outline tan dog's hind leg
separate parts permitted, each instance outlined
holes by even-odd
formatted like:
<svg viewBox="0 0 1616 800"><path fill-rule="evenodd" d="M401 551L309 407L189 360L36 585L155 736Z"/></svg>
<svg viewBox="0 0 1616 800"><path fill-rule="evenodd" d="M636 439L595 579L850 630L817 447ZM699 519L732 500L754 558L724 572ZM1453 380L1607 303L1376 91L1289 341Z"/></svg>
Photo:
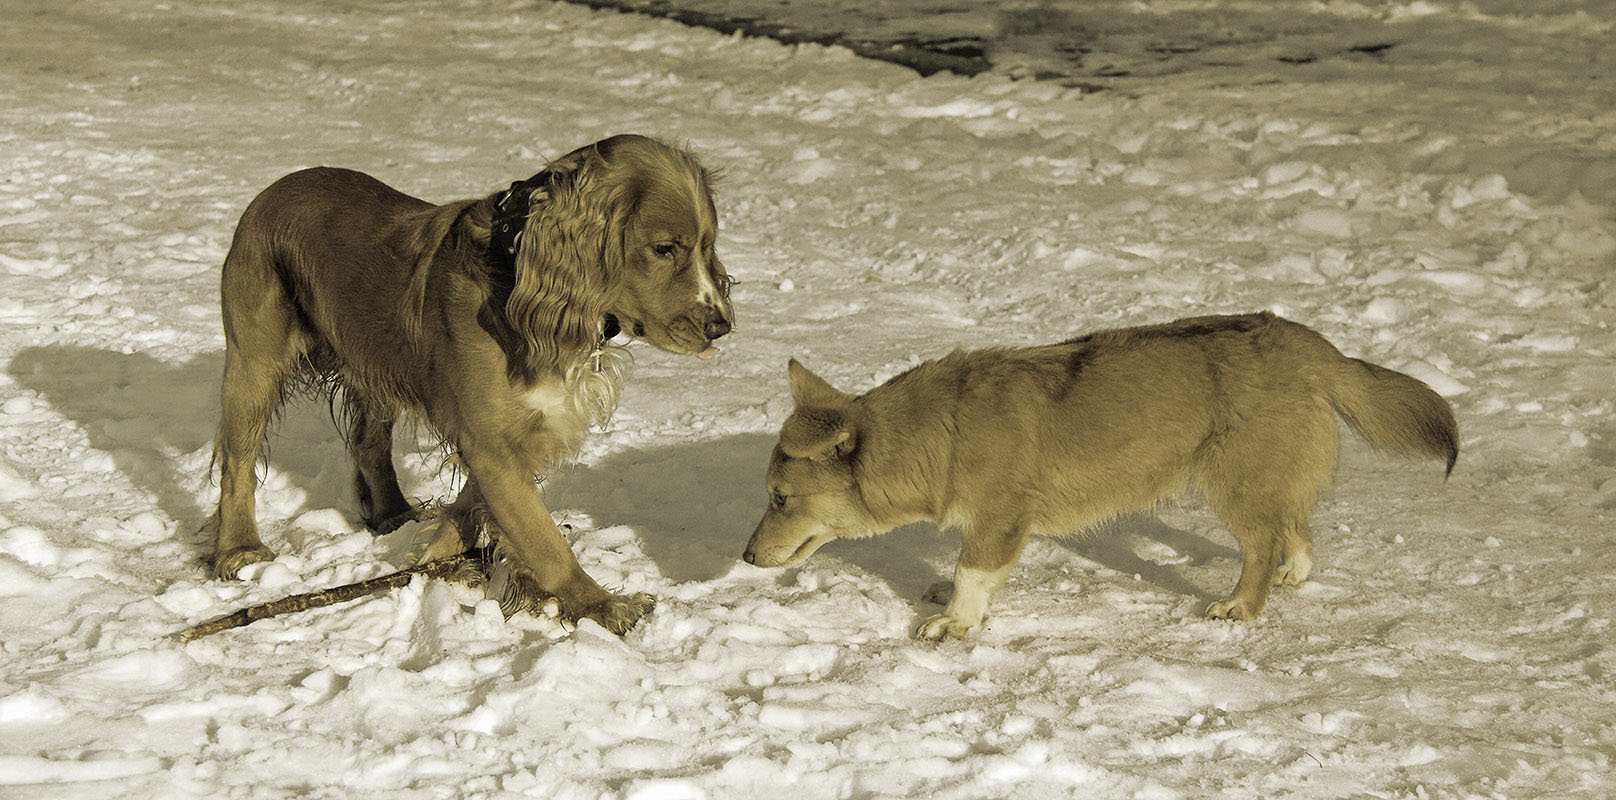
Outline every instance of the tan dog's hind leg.
<svg viewBox="0 0 1616 800"><path fill-rule="evenodd" d="M1305 519L1292 525L1284 540L1282 561L1275 572L1275 584L1294 587L1306 581L1310 574L1313 564L1311 535L1308 523Z"/></svg>
<svg viewBox="0 0 1616 800"><path fill-rule="evenodd" d="M1267 417L1288 421L1259 430L1238 430L1228 435L1203 473L1203 488L1211 507L1239 542L1244 564L1235 591L1229 598L1210 604L1206 616L1216 619L1252 620L1262 612L1276 577L1292 584L1301 583L1312 569L1311 533L1307 522L1320 487L1325 484L1335 462L1337 432L1334 417L1319 407L1303 406L1268 413ZM1278 572L1281 555L1285 558L1284 572Z"/></svg>
<svg viewBox="0 0 1616 800"><path fill-rule="evenodd" d="M1213 509L1237 540L1243 557L1243 566L1239 580L1232 595L1209 606L1205 614L1212 619L1251 620L1258 616L1266 603L1281 551L1293 527L1282 490L1262 491L1260 483L1254 486L1253 475L1244 480L1234 480L1208 488L1207 497Z"/></svg>
<svg viewBox="0 0 1616 800"><path fill-rule="evenodd" d="M560 602L560 614L567 619L591 618L615 633L625 633L654 607L654 598L647 594L615 595L601 587L582 569L542 501L523 461L512 454L462 447L463 456L498 526L498 550L521 576Z"/></svg>
<svg viewBox="0 0 1616 800"><path fill-rule="evenodd" d="M1026 531L1016 528L1006 532L984 535L967 530L955 574L953 594L943 613L932 617L917 627L916 638L931 640L962 638L981 623L992 595L1001 587L1018 559L1026 540Z"/></svg>
<svg viewBox="0 0 1616 800"><path fill-rule="evenodd" d="M1278 536L1272 526L1244 522L1236 523L1225 519L1239 543L1243 558L1243 566L1240 578L1232 595L1227 599L1210 604L1205 614L1212 619L1245 620L1255 619L1266 604L1277 560Z"/></svg>

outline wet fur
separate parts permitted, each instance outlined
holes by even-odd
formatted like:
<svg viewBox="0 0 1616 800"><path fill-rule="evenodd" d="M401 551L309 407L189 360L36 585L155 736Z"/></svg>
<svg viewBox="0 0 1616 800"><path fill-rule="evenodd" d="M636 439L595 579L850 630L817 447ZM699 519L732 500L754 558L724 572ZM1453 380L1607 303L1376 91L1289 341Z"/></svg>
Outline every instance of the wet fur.
<svg viewBox="0 0 1616 800"><path fill-rule="evenodd" d="M989 598L1018 558L1028 534L1062 535L1082 532L1117 514L1143 509L1186 488L1200 491L1240 544L1245 565L1233 594L1207 609L1212 618L1251 619L1260 614L1274 580L1295 584L1305 580L1313 562L1308 514L1337 463L1338 415L1378 448L1443 460L1450 472L1458 452L1457 429L1450 406L1424 383L1406 375L1343 355L1318 334L1299 324L1266 313L1186 319L1162 325L1104 331L1050 346L959 352L921 365L856 398L842 393L792 361L791 384L798 407L785 423L769 468L770 505L746 549L745 560L765 566L798 562L833 538L874 534L923 519L961 529L964 537L952 601L916 633L927 638L959 637L980 623Z"/></svg>
<svg viewBox="0 0 1616 800"><path fill-rule="evenodd" d="M485 528L492 529L499 555L535 591L554 596L568 618L590 617L623 632L651 607L649 595L613 596L582 571L539 497L533 479L575 452L590 428L604 423L615 407L622 352L602 343L604 320L611 313L662 349L695 354L727 330L732 309L721 291L729 282L712 248L717 226L707 172L687 153L642 136L618 136L575 151L548 165L533 193L512 269L488 256L497 195L437 205L407 196L360 172L322 167L289 174L257 195L241 217L222 271L222 305L226 344L222 420L215 447L221 503L205 528L215 535L214 573L221 579L275 555L259 539L254 517L255 463L263 452L267 425L295 386L317 386L338 392L341 424L356 467L354 485L365 524L382 533L420 514L400 492L391 457L393 425L403 412L425 420L467 473L466 486L441 520L439 549L463 549Z"/></svg>

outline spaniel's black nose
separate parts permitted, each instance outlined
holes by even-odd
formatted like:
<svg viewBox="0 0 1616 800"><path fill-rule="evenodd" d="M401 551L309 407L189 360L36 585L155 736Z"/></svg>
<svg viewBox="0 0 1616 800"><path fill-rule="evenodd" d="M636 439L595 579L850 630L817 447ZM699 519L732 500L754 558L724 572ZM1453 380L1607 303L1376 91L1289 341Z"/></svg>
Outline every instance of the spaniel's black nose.
<svg viewBox="0 0 1616 800"><path fill-rule="evenodd" d="M729 322L722 318L717 318L706 323L704 327L704 334L710 340L717 339L726 335L731 331L731 326Z"/></svg>

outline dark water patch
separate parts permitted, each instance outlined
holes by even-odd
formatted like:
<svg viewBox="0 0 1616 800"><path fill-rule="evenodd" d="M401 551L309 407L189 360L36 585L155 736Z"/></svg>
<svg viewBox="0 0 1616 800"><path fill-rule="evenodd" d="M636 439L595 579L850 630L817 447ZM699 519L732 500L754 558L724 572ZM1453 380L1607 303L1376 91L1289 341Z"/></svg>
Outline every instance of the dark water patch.
<svg viewBox="0 0 1616 800"><path fill-rule="evenodd" d="M672 20L689 26L706 28L725 34L770 38L785 44L811 44L846 47L862 57L889 62L908 67L923 76L946 72L967 76L976 75L991 69L983 40L972 37L896 37L864 38L829 25L820 28L681 7L664 0L566 0L593 9L634 13Z"/></svg>

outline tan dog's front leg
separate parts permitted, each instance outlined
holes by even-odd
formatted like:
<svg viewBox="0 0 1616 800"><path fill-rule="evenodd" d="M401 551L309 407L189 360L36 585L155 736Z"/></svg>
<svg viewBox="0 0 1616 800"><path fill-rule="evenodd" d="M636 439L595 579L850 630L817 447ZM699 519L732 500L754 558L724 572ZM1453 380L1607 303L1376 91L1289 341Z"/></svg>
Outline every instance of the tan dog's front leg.
<svg viewBox="0 0 1616 800"><path fill-rule="evenodd" d="M531 475L520 459L494 452L463 450L463 457L500 530L496 545L512 567L545 592L557 599L562 617L573 621L588 617L617 634L627 633L654 605L654 598L647 594L615 595L600 586L579 565L563 535L555 525L539 495Z"/></svg>
<svg viewBox="0 0 1616 800"><path fill-rule="evenodd" d="M956 567L953 594L942 614L936 615L922 623L916 631L917 638L935 640L963 637L983 621L990 598L1003 584L1018 558L1027 538L1024 530L1015 530L984 535L969 530L965 532L961 555Z"/></svg>

